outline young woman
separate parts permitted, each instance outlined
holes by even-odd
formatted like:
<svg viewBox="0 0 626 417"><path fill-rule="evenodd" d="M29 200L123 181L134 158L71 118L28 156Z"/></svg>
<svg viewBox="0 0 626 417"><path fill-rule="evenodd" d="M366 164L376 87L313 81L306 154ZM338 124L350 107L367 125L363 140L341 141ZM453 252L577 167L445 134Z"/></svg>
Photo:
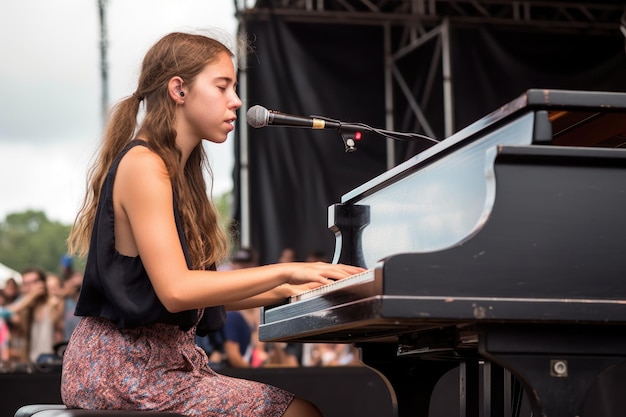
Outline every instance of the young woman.
<svg viewBox="0 0 626 417"><path fill-rule="evenodd" d="M225 309L237 310L266 305L293 294L360 272L362 268L324 263L286 263L229 271L216 271L214 266L227 255L227 238L218 226L216 210L207 197L203 173L206 159L200 141L223 142L231 131L241 102L235 91L236 75L232 53L221 43L211 38L194 34L172 33L159 40L145 56L136 92L115 106L99 156L91 172L87 195L69 239L71 253L89 253L76 314L83 317L73 333L65 352L61 387L63 400L68 407L95 409L137 409L171 411L193 416L255 416L316 417L321 414L315 406L276 387L220 375L208 367L206 354L194 345L194 336L221 327ZM147 113L135 135L138 109L143 101Z"/></svg>

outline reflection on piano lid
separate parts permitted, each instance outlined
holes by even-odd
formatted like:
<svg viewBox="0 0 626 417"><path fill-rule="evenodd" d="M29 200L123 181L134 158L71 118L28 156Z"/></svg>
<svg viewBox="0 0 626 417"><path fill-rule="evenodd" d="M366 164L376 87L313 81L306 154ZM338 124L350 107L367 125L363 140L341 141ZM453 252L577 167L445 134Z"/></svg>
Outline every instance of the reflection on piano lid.
<svg viewBox="0 0 626 417"><path fill-rule="evenodd" d="M489 215L495 198L494 159L497 147L506 146L612 148L626 148L626 93L533 89L437 144L342 196L341 202L329 207L328 225L337 237L333 262L352 264L370 268L381 259L401 252L430 252L449 248L468 239L478 230Z"/></svg>

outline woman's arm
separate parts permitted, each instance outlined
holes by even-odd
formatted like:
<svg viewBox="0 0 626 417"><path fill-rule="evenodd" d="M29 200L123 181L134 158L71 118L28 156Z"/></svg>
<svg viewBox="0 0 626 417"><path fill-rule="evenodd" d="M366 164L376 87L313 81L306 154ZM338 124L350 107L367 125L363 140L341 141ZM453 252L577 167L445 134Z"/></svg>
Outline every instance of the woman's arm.
<svg viewBox="0 0 626 417"><path fill-rule="evenodd" d="M240 346L239 342L228 340L224 341L224 350L227 361L230 367L237 368L248 368L251 366L243 357L240 352Z"/></svg>
<svg viewBox="0 0 626 417"><path fill-rule="evenodd" d="M360 272L363 268L323 263L285 263L231 271L194 271L187 268L174 220L172 186L163 161L155 154L143 147L135 147L121 160L114 187L113 198L114 202L116 249L126 256L140 256L158 297L169 311L175 312L217 305L230 305L255 306L264 305L287 296L294 290L290 285L304 285L312 288Z"/></svg>
<svg viewBox="0 0 626 417"><path fill-rule="evenodd" d="M12 303L6 306L0 310L0 317L7 318L12 318L16 314L25 309L31 306L34 301L43 294L45 293L45 283L39 282L34 285L32 289Z"/></svg>

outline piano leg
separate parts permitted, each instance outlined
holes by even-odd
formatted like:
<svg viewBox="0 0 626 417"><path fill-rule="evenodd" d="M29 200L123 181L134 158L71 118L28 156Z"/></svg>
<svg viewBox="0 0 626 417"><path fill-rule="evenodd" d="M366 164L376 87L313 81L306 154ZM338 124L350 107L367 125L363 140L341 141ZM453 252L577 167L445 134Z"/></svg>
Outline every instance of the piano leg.
<svg viewBox="0 0 626 417"><path fill-rule="evenodd" d="M478 361L474 360L461 360L459 364L459 417L473 417L478 416L479 404L478 399L480 394L478 385L480 371L481 367Z"/></svg>
<svg viewBox="0 0 626 417"><path fill-rule="evenodd" d="M514 379L509 371L489 361L480 361L480 366L482 373L482 412L481 416L488 417L519 417L523 392L518 381Z"/></svg>
<svg viewBox="0 0 626 417"><path fill-rule="evenodd" d="M436 384L444 374L458 366L458 362L453 360L448 361L438 360L425 360L415 357L403 357L397 355L397 345L390 343L364 343L361 347L361 359L363 363L381 373L389 382L396 396L397 408L397 416L402 417L428 417L431 396Z"/></svg>
<svg viewBox="0 0 626 417"><path fill-rule="evenodd" d="M587 394L598 375L608 368L623 361L626 356L626 337L620 329L607 327L601 329L584 325L560 326L556 332L554 326L546 327L540 325L514 326L482 325L479 351L483 356L507 369L524 384L535 415L546 417L570 417L581 416Z"/></svg>

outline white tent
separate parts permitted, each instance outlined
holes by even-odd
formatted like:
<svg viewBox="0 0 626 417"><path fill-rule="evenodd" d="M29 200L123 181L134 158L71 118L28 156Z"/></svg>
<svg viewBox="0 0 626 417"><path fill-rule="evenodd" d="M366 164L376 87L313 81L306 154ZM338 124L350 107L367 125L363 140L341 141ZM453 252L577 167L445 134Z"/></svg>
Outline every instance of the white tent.
<svg viewBox="0 0 626 417"><path fill-rule="evenodd" d="M5 287L4 286L5 282L10 278L14 278L19 284L21 281L21 274L18 272L12 269L1 263L0 264L0 289Z"/></svg>

